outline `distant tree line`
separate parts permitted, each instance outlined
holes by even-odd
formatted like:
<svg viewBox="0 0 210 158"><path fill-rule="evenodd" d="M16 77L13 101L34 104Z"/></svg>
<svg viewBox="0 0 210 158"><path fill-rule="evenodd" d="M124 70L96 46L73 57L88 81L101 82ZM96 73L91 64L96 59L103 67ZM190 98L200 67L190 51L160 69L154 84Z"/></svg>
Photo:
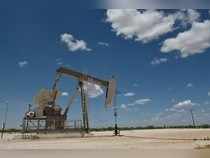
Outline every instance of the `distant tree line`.
<svg viewBox="0 0 210 158"><path fill-rule="evenodd" d="M152 125L146 126L130 127L119 127L118 129L122 131L125 130L134 130L149 129L163 129L178 128L210 128L210 124L202 124L204 125L199 125L195 126L191 125L183 125L169 126L163 125L165 126L156 126ZM92 128L91 131L110 131L114 130L114 127L104 127L100 128Z"/></svg>
<svg viewBox="0 0 210 158"><path fill-rule="evenodd" d="M10 128L6 129L5 128L4 132L8 133L21 132L22 130L23 129ZM0 131L1 132L2 132L1 128Z"/></svg>
<svg viewBox="0 0 210 158"><path fill-rule="evenodd" d="M204 125L199 125L195 126L191 125L183 125L169 126L163 125L165 126L156 126L152 125L146 126L130 127L119 127L118 129L122 131L125 130L139 130L143 129L141 130L146 129L163 129L178 128L210 128L210 124L202 124ZM113 131L114 129L114 127L102 127L100 128L92 128L89 130L94 131ZM8 129L6 129L5 132L10 133L18 132L22 132L22 129L10 128ZM0 131L1 133L1 128Z"/></svg>

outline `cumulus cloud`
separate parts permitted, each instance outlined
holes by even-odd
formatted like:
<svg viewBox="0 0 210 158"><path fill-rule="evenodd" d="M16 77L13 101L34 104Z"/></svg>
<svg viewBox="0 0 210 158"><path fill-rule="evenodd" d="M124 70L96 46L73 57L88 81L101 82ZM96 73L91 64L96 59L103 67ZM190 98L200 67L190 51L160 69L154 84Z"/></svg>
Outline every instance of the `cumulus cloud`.
<svg viewBox="0 0 210 158"><path fill-rule="evenodd" d="M188 125L189 121L190 121L188 115L186 118L186 114L189 115L189 110L194 106L198 104L194 103L190 100L185 100L180 102L179 102L176 104L175 104L170 108L165 109L164 111L157 114L153 120L154 121L166 122L170 124L178 124L182 123L183 124L187 123Z"/></svg>
<svg viewBox="0 0 210 158"><path fill-rule="evenodd" d="M105 47L109 47L109 43L103 42L98 42L98 45L105 46Z"/></svg>
<svg viewBox="0 0 210 158"><path fill-rule="evenodd" d="M189 23L192 23L199 20L200 16L199 12L198 12L195 10L191 9L187 9L187 17L188 15L187 21L189 21Z"/></svg>
<svg viewBox="0 0 210 158"><path fill-rule="evenodd" d="M80 50L83 51L91 51L91 49L87 47L87 43L85 41L76 39L77 38L73 38L75 37L69 33L64 33L62 34L61 34L60 38L61 42L63 42L65 44L69 51L73 51L72 52Z"/></svg>
<svg viewBox="0 0 210 158"><path fill-rule="evenodd" d="M164 12L160 11L151 10L141 11L141 12L135 9L111 9L107 10L107 17L106 21L110 23L113 30L118 36L120 35L124 37L126 39L133 39L137 41L148 42L155 39L159 38L160 36L172 31L173 31L173 27L175 23L175 17L172 15L165 15Z"/></svg>
<svg viewBox="0 0 210 158"><path fill-rule="evenodd" d="M161 52L166 53L177 50L181 53L181 57L183 57L184 58L194 54L203 53L206 49L210 47L210 20L206 20L203 22L194 22L192 25L191 29L184 32L178 34L177 37L173 38L166 39L163 44L161 48Z"/></svg>
<svg viewBox="0 0 210 158"><path fill-rule="evenodd" d="M95 4L97 4L97 8L119 8L131 8L136 9L140 8L151 9L158 8L167 9L188 8L195 8L202 9L209 8L206 6L210 6L210 2L207 0L197 1L199 0L178 0L174 1L162 0L100 0Z"/></svg>
<svg viewBox="0 0 210 158"><path fill-rule="evenodd" d="M167 63L168 59L166 58L154 58L151 62L152 65L158 65L163 63Z"/></svg>
<svg viewBox="0 0 210 158"><path fill-rule="evenodd" d="M63 92L62 91L61 96L68 96L70 94L67 92Z"/></svg>
<svg viewBox="0 0 210 158"><path fill-rule="evenodd" d="M194 105L196 105L190 101L192 100L186 100L181 102L180 102L174 105L173 107L178 109L183 108L190 108Z"/></svg>
<svg viewBox="0 0 210 158"><path fill-rule="evenodd" d="M20 68L22 68L26 66L27 64L28 66L28 61L24 60L25 61L19 61L18 64Z"/></svg>
<svg viewBox="0 0 210 158"><path fill-rule="evenodd" d="M182 26L186 27L188 23L189 24L193 24L192 23L200 20L200 14L197 10L191 9L187 9L185 10L181 10L175 13L174 15L176 19L181 21Z"/></svg>
<svg viewBox="0 0 210 158"><path fill-rule="evenodd" d="M196 103L194 103L190 100L186 100L182 101L172 106L172 108L168 109L166 109L166 111L170 111L183 112L183 111L191 109L195 104L196 106Z"/></svg>
<svg viewBox="0 0 210 158"><path fill-rule="evenodd" d="M103 94L105 92L103 90L99 85L88 82L84 82L84 89L87 95L91 98L95 98Z"/></svg>
<svg viewBox="0 0 210 158"><path fill-rule="evenodd" d="M153 121L157 121L156 123L172 124L176 124L178 125L183 124L187 124L191 123L191 116L190 111L193 107L193 112L195 117L197 121L204 123L209 121L210 117L209 112L210 112L209 103L207 102L202 103L202 107L201 105L200 107L198 103L194 103L190 100L185 100L173 105L171 108L167 109L156 114L155 118L157 119ZM208 118L205 117L208 116Z"/></svg>
<svg viewBox="0 0 210 158"><path fill-rule="evenodd" d="M126 97L136 96L135 95L135 93L131 92L128 92L123 95Z"/></svg>
<svg viewBox="0 0 210 158"><path fill-rule="evenodd" d="M121 36L127 39L133 39L136 41L140 41L144 43L157 39L161 36L175 30L175 22L178 21L184 26L192 26L189 30L182 32L178 33L177 37L165 39L161 48L161 52L166 53L173 51L179 51L182 58L192 55L205 52L206 49L210 47L210 20L206 20L203 22L201 22L200 17L201 17L200 13L196 10L190 9L185 10L181 10L171 13L167 13L163 11L153 10L142 10L140 11L136 9L108 9L106 13L106 21L111 24L112 29L116 34L117 36ZM150 64L158 64L166 62L166 59L155 59Z"/></svg>

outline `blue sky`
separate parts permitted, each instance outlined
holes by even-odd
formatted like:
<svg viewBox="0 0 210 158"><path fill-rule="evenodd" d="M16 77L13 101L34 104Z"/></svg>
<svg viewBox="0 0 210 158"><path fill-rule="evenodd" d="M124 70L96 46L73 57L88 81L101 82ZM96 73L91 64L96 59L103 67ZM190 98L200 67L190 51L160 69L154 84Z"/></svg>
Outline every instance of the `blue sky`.
<svg viewBox="0 0 210 158"><path fill-rule="evenodd" d="M208 123L210 119L209 115L210 111L210 96L207 95L210 90L210 75L209 71L210 63L210 41L209 32L210 28L208 23L210 19L209 10L186 11L176 10L144 11L131 10L127 11L123 10L111 10L70 9L66 6L59 6L59 10L55 4L50 9L46 3L39 7L31 5L26 7L22 3L15 6L7 7L3 6L0 10L0 66L1 80L0 84L1 90L0 95L3 100L0 105L0 119L3 120L4 102L6 99L9 104L9 127L17 127L21 122L22 117L28 104L33 102L33 98L41 88L51 88L55 75L55 70L62 65L103 78L109 79L113 75L117 77L119 95L118 93L117 102L119 114L119 121L121 126L137 126L155 124L159 125L166 124L188 124L191 122L189 112L189 108L193 108L197 119L197 123ZM91 125L93 127L107 126L113 123L113 110L104 108L104 94L90 99L89 102ZM62 92L66 92L70 95L72 94L75 86L75 81L67 78L63 78L59 85ZM81 117L79 100L77 100L70 111L69 116L73 119L78 119ZM59 103L64 107L68 100L68 96L60 96ZM187 41L192 41L189 43L184 43ZM145 25L148 29L144 29ZM148 32L145 30L152 30Z"/></svg>

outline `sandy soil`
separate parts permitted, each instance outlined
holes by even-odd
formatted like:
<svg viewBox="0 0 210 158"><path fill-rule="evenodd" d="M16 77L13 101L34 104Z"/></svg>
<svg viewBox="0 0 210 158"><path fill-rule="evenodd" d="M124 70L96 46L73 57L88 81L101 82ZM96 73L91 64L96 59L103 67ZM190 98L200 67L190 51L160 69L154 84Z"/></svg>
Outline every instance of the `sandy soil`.
<svg viewBox="0 0 210 158"><path fill-rule="evenodd" d="M92 132L91 135L87 136L83 138L66 138L67 136L66 134L64 139L62 135L53 135L54 138L49 138L33 140L27 140L15 139L21 134L6 134L5 139L0 141L0 155L6 155L3 157L12 157L17 154L23 155L28 154L36 155L42 151L47 153L49 157L54 158L56 154L50 155L54 152L59 152L63 150L66 152L70 152L71 155L77 154L76 157L83 157L87 154L96 154L95 158L96 157L101 156L99 157L107 156L108 152L112 158L114 153L118 157L127 157L131 154L135 156L139 155L144 155L145 158L149 156L158 158L159 157L174 157L197 158L210 157L210 141L202 139L210 137L210 129L157 129L155 130L144 130L122 131L121 134L123 136L116 137L112 136L113 132ZM65 153L61 156L65 158ZM47 155L44 157L47 158Z"/></svg>

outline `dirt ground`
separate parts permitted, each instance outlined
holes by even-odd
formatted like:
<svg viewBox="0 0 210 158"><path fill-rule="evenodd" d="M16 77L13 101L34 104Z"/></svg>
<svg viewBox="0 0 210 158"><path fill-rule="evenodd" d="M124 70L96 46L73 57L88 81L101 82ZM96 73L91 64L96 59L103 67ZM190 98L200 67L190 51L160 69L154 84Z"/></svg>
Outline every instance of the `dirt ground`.
<svg viewBox="0 0 210 158"><path fill-rule="evenodd" d="M63 158L67 155L75 155L75 157L82 157L86 156L99 157L108 157L106 156L115 157L129 157L133 154L133 157L154 157L159 158L170 157L174 158L178 157L191 158L210 158L210 140L207 138L210 138L210 129L157 129L153 130L143 130L121 131L121 136L117 137L112 136L113 132L92 132L90 135L83 138L75 137L70 139L67 134L63 139L64 135L56 134L51 137L47 137L33 140L27 140L17 139L20 134L6 134L4 140L0 140L0 155L2 155L6 158L16 156L25 157L28 153L29 157L33 158L33 156L40 157L39 153L43 153L43 157L48 158L48 157L52 158L56 157L56 153L60 153Z"/></svg>

